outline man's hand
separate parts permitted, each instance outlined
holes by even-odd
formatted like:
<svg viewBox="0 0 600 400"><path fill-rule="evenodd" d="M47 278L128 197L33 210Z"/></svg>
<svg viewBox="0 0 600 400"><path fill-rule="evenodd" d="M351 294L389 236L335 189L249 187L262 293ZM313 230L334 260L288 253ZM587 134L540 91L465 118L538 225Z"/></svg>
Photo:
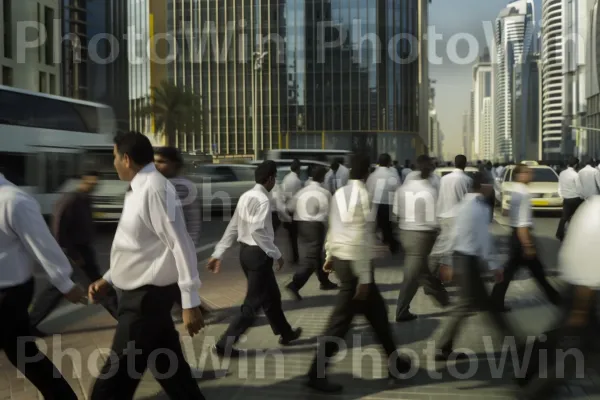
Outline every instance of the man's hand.
<svg viewBox="0 0 600 400"><path fill-rule="evenodd" d="M588 322L588 313L584 311L575 310L573 311L572 311L569 317L567 324L567 326L575 328L580 328L586 326Z"/></svg>
<svg viewBox="0 0 600 400"><path fill-rule="evenodd" d="M189 335L193 337L195 335L200 332L201 329L205 327L204 318L201 311L199 307L194 307L196 308L182 310L182 314L183 324L187 331Z"/></svg>
<svg viewBox="0 0 600 400"><path fill-rule="evenodd" d="M82 288L76 285L69 291L69 292L64 295L67 300L72 303L75 304L81 303L82 304L87 304L88 300L87 296L86 298L85 292Z"/></svg>
<svg viewBox="0 0 600 400"><path fill-rule="evenodd" d="M354 295L354 300L360 301L364 301L366 300L369 293L369 284L359 284L357 288L355 296Z"/></svg>
<svg viewBox="0 0 600 400"><path fill-rule="evenodd" d="M503 269L499 269L497 270L496 270L494 274L495 274L495 281L496 283L500 283L503 282L504 278L504 271Z"/></svg>
<svg viewBox="0 0 600 400"><path fill-rule="evenodd" d="M277 261L277 263L276 270L279 271L283 268L285 263L283 257L280 257Z"/></svg>
<svg viewBox="0 0 600 400"><path fill-rule="evenodd" d="M111 285L104 279L100 279L90 285L88 289L88 297L92 303L96 302L106 295L111 287Z"/></svg>
<svg viewBox="0 0 600 400"><path fill-rule="evenodd" d="M330 261L326 261L322 268L325 273L330 274L334 271L334 266L333 261L329 260Z"/></svg>
<svg viewBox="0 0 600 400"><path fill-rule="evenodd" d="M210 271L215 274L219 273L221 266L221 260L219 259L213 258L211 257L208 261L206 268Z"/></svg>
<svg viewBox="0 0 600 400"><path fill-rule="evenodd" d="M439 270L440 278L441 279L443 283L448 283L452 281L454 275L454 271L452 267L448 265L441 265Z"/></svg>

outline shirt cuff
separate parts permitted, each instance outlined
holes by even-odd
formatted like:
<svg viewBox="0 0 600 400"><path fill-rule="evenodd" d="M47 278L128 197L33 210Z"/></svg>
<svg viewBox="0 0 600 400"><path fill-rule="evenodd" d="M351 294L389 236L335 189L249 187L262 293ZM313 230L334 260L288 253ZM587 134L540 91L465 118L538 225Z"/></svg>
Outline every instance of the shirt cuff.
<svg viewBox="0 0 600 400"><path fill-rule="evenodd" d="M75 283L70 279L68 279L61 282L55 283L53 283L56 288L63 294L67 294L75 287Z"/></svg>
<svg viewBox="0 0 600 400"><path fill-rule="evenodd" d="M114 286L111 277L111 273L110 268L103 276L102 278L110 284Z"/></svg>
<svg viewBox="0 0 600 400"><path fill-rule="evenodd" d="M197 289L193 288L188 290L181 290L182 309L190 309L200 306L201 302Z"/></svg>
<svg viewBox="0 0 600 400"><path fill-rule="evenodd" d="M215 249L215 250L211 256L211 258L221 260L223 256L224 253L225 252L218 249Z"/></svg>
<svg viewBox="0 0 600 400"><path fill-rule="evenodd" d="M268 256L272 258L272 259L276 261L280 259L282 256L281 252L277 249L276 250L270 251L269 252Z"/></svg>

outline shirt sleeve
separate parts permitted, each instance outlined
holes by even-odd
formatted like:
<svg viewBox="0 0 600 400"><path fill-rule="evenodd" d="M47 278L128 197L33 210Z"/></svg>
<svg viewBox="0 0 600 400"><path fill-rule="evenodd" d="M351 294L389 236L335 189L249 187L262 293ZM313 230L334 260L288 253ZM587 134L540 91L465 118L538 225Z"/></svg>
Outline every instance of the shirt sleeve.
<svg viewBox="0 0 600 400"><path fill-rule="evenodd" d="M238 205L220 241L215 247L215 249L211 257L217 259L222 259L223 256L226 250L230 248L234 243L238 236L239 212Z"/></svg>
<svg viewBox="0 0 600 400"><path fill-rule="evenodd" d="M66 256L52 235L47 225L42 216L38 205L32 199L24 199L16 202L12 215L12 222L11 226L30 255L42 266L49 277L50 281L61 293L66 294L75 286L74 282L70 278L73 271L71 266Z"/></svg>
<svg viewBox="0 0 600 400"><path fill-rule="evenodd" d="M190 309L199 306L201 302L198 292L201 283L199 277L195 247L186 227L180 202L175 202L171 205L167 200L167 191L172 190L174 195L175 190L169 182L167 190L149 190L148 195L148 202L150 222L155 232L160 239L173 253L178 273L178 283L181 293L183 309Z"/></svg>
<svg viewBox="0 0 600 400"><path fill-rule="evenodd" d="M519 206L517 214L517 218L515 227L520 228L531 227L533 224L531 218L531 204L530 200L529 195L525 194L519 194L520 200ZM514 199L514 193L513 196Z"/></svg>
<svg viewBox="0 0 600 400"><path fill-rule="evenodd" d="M282 256L279 250L274 243L274 238L269 235L266 225L266 221L270 220L269 217L270 209L268 201L259 205L257 214L252 222L251 235L258 246L271 258L278 261Z"/></svg>

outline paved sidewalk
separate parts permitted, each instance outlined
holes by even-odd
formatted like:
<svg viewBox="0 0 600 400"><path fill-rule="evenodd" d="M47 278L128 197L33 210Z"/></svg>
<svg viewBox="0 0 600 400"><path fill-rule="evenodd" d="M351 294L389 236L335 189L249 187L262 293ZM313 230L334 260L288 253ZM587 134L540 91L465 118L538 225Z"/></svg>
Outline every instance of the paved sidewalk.
<svg viewBox="0 0 600 400"><path fill-rule="evenodd" d="M284 309L291 325L304 327L303 338L297 346L281 349L264 318L260 319L239 347L260 350L250 352L247 358L229 361L217 359L208 349L224 330L229 316L236 312L245 293L246 283L238 263L236 249L231 249L224 260L221 274L211 275L202 270L203 286L201 290L205 304L217 309L227 320L210 325L196 338L182 337L188 360L206 372L200 384L207 399L261 399L316 400L329 398L309 391L302 386L303 377L315 352L315 338L324 330L336 293L319 291L317 279L313 277L302 292L304 301L296 302L284 291ZM433 361L428 350L429 341L436 338L447 313L434 305L420 290L413 302L413 311L421 316L417 321L401 324L392 323L399 346L409 352L419 369L415 377L398 387L390 387L382 380L384 369L380 360L380 352L364 319L356 318L346 356L331 369L331 379L345 384L345 394L334 397L344 399L512 399L516 389L509 377L511 368L510 359L495 377L493 365L499 363L490 355L500 348L500 339L492 337L490 347L482 340L482 336L493 335L482 315L473 316L465 326L455 346L469 348L478 354L478 361L469 366L468 362L449 363L447 367ZM82 399L86 399L93 380L92 373L103 360L98 351L110 346L115 323L107 313L96 305L75 311L62 335L37 341L47 347L50 355ZM532 335L543 332L556 317L556 312L546 304L539 290L528 280L519 280L511 285L508 295L509 303L516 308L511 318L529 328ZM402 277L401 261L388 256L378 260L377 281L388 304L390 318L395 310L395 302ZM19 378L0 352L0 400L25 400L38 398L35 389L25 380ZM558 398L593 398L593 390L600 382L596 371L589 369L585 378L573 382L560 393ZM136 399L167 399L154 379L147 373L136 394ZM277 277L282 287L290 278L292 267L288 265ZM75 349L79 352L67 353L64 349ZM461 374L470 379L454 379Z"/></svg>

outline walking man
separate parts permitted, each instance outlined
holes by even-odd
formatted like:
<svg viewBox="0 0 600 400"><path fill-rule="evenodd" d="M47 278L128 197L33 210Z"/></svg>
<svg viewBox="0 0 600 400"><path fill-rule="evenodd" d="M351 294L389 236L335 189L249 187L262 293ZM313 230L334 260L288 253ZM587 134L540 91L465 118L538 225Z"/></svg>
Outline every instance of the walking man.
<svg viewBox="0 0 600 400"><path fill-rule="evenodd" d="M56 240L73 265L79 268L90 282L94 282L102 277L96 259L94 247L94 225L90 195L96 187L98 182L98 173L94 171L88 171L82 175L79 185L75 191L64 195L58 200L53 217L52 228ZM37 327L61 302L63 294L50 282L36 298L29 314L32 332L36 336L43 337L47 334L40 331ZM117 320L118 301L116 292L111 288L103 299L101 303L112 316Z"/></svg>
<svg viewBox="0 0 600 400"><path fill-rule="evenodd" d="M396 169L392 167L392 160L389 154L382 154L379 158L379 165L367 180L366 185L373 203L377 206L376 220L377 218L376 230L380 230L382 234L384 244L387 244L392 254L398 253L399 249L399 244L395 237L394 226L392 219L392 206L395 193L400 185L400 179Z"/></svg>
<svg viewBox="0 0 600 400"><path fill-rule="evenodd" d="M578 173L580 188L578 192L582 199L586 200L591 197L600 194L600 170L594 167L594 163L591 159L585 167L581 169Z"/></svg>
<svg viewBox="0 0 600 400"><path fill-rule="evenodd" d="M356 314L363 314L369 322L388 357L390 374L395 377L397 373L405 373L410 370L410 362L398 356L388 319L386 306L375 282L372 261L374 235L369 195L364 182L368 179L370 162L367 156L355 155L352 160L352 166L349 184L336 192L332 201L326 244L326 261L322 269L328 272L335 272L341 283L341 289L338 294L335 306L324 333L325 338L333 337L344 339ZM308 374L307 385L318 391L330 393L340 392L343 386L327 381L326 370L328 362L338 350L336 342L326 341L321 343Z"/></svg>
<svg viewBox="0 0 600 400"><path fill-rule="evenodd" d="M323 254L326 230L326 225L330 210L331 194L321 186L326 173L325 168L320 166L313 169L313 181L297 193L290 202L289 208L298 227L300 248L302 248L301 263L301 269L295 273L292 280L286 287L296 300L303 300L299 292L304 286L312 274L316 272L320 285L321 290L332 290L339 287L329 280L328 274L323 271Z"/></svg>
<svg viewBox="0 0 600 400"><path fill-rule="evenodd" d="M349 178L349 170L344 166L344 162L343 158L336 158L332 163L330 168L325 177L325 187L333 194L340 188L345 186L348 182Z"/></svg>
<svg viewBox="0 0 600 400"><path fill-rule="evenodd" d="M277 271L283 267L284 261L280 252L274 243L270 193L275 184L277 171L276 164L272 161L265 161L255 169L256 186L241 196L233 216L207 265L208 270L218 274L221 266L221 260L225 252L236 241L240 243L240 262L248 283L247 293L238 316L231 323L216 345L214 350L218 355L234 357L239 355L239 351L233 347L238 340L253 324L261 308L267 317L275 335L281 335L280 344L288 345L301 336L302 328L292 329L285 316L282 309L281 295L273 269L273 262L277 261Z"/></svg>
<svg viewBox="0 0 600 400"><path fill-rule="evenodd" d="M285 176L282 182L281 187L285 200L286 206L292 198L303 186L302 182L299 177L301 166L299 159L294 159L290 167L291 171ZM288 231L290 243L292 248L293 258L293 264L297 264L299 260L298 239L298 229L297 224L292 218L289 222L284 223L284 225Z"/></svg>
<svg viewBox="0 0 600 400"><path fill-rule="evenodd" d="M579 192L581 191L579 176L576 170L579 160L573 156L569 161L567 169L561 172L559 176L559 184L558 193L563 199L563 208L561 217L556 234L556 238L562 242L565 236L565 227L583 201Z"/></svg>
<svg viewBox="0 0 600 400"><path fill-rule="evenodd" d="M527 187L532 178L532 170L525 165L520 164L514 168L512 174L514 182L511 192L510 223L512 230L510 241L509 258L503 269L505 274L502 282L496 283L492 292L492 299L498 310L503 311L511 310L503 305L508 286L519 268L523 265L527 266L532 275L543 290L551 303L558 305L560 301L560 295L547 280L543 266L538 256L532 232L533 224L531 204L531 196Z"/></svg>
<svg viewBox="0 0 600 400"><path fill-rule="evenodd" d="M154 162L154 150L147 136L137 132L119 133L114 140L114 164L120 179L131 183L125 198L122 214L112 245L109 270L102 279L89 286L89 295L94 301L104 296L112 285L121 290L118 322L111 349L114 355L107 359L92 389L90 400L132 399L145 370L149 368L170 399L204 399L182 351L179 336L171 316L171 310L177 296L181 297L183 325L192 337L204 327L198 292L200 281L198 276L195 246L187 230L180 202L176 198L174 186L156 169ZM151 357L158 349L162 349L157 357Z"/></svg>
<svg viewBox="0 0 600 400"><path fill-rule="evenodd" d="M72 303L86 303L85 294L70 278L72 271L69 261L52 236L41 214L38 202L7 180L1 173L0 175L0 347L4 349L10 363L18 369L41 393L45 400L77 400L77 396L53 364L38 348L33 339L20 342L31 335L28 308L34 292L34 283L32 268L34 262L38 262L44 269L53 285Z"/></svg>
<svg viewBox="0 0 600 400"><path fill-rule="evenodd" d="M421 174L420 179L410 179L397 190L394 202L394 213L399 220L400 238L405 255L405 270L402 285L397 302L396 317L396 322L404 322L413 320L418 317L410 312L410 305L420 285L424 285L425 293L430 296L441 305L446 305L448 301L448 294L441 281L430 268L429 255L435 243L438 233L438 222L436 214L437 190L431 185L430 178L433 167L431 160L427 155L420 155L417 160L418 168Z"/></svg>

